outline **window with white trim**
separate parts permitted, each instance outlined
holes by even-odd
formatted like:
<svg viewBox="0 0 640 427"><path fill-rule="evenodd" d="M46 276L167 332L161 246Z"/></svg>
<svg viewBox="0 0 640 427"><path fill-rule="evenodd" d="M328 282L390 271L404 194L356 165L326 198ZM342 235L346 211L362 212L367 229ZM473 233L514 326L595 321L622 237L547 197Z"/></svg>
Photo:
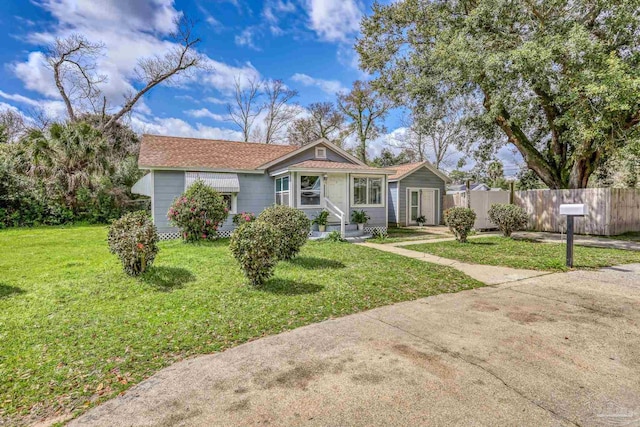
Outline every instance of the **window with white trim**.
<svg viewBox="0 0 640 427"><path fill-rule="evenodd" d="M384 201L383 194L383 177L374 177L354 176L352 179L352 206L383 206Z"/></svg>
<svg viewBox="0 0 640 427"><path fill-rule="evenodd" d="M318 159L326 159L327 157L326 148L324 147L316 147L315 150L315 157Z"/></svg>
<svg viewBox="0 0 640 427"><path fill-rule="evenodd" d="M290 176L284 176L279 178L276 178L275 183L275 203L279 205L283 205L288 206L290 205L290 190L289 186Z"/></svg>
<svg viewBox="0 0 640 427"><path fill-rule="evenodd" d="M321 201L322 179L320 175L300 175L299 201L300 207L317 207L321 206Z"/></svg>
<svg viewBox="0 0 640 427"><path fill-rule="evenodd" d="M227 208L228 209L230 214L235 214L237 211L237 194L231 193L222 193L221 196L222 196Z"/></svg>

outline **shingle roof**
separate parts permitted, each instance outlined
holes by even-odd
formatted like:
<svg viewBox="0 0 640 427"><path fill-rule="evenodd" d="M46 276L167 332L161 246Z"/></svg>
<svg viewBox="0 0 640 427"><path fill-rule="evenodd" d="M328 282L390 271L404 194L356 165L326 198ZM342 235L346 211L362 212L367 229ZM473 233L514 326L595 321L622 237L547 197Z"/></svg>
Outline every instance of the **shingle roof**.
<svg viewBox="0 0 640 427"><path fill-rule="evenodd" d="M449 178L443 173L434 167L431 163L427 161L422 162L410 163L398 165L384 168L388 170L393 170L396 172L387 178L391 181L397 180L402 178L422 167L426 167L432 172L442 178L445 182L449 182Z"/></svg>
<svg viewBox="0 0 640 427"><path fill-rule="evenodd" d="M388 178L391 179L397 179L422 166L426 163L424 162L419 162L415 163L410 163L398 165L384 168L390 170L395 170L395 173Z"/></svg>
<svg viewBox="0 0 640 427"><path fill-rule="evenodd" d="M154 135L146 134L142 136L138 165L143 168L194 168L228 170L253 170L264 164L274 160L296 150L298 146L273 145L216 140Z"/></svg>
<svg viewBox="0 0 640 427"><path fill-rule="evenodd" d="M288 168L301 169L325 169L348 170L353 170L372 171L383 172L383 169L373 167L365 165L360 165L351 163L341 162L337 162L325 160L307 160L302 162L288 166Z"/></svg>

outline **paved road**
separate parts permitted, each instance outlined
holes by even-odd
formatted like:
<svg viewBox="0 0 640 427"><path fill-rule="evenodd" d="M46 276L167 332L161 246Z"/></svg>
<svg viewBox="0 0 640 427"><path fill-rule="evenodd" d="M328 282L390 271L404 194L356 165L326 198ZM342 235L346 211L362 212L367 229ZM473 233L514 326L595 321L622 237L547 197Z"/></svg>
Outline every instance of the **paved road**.
<svg viewBox="0 0 640 427"><path fill-rule="evenodd" d="M403 303L305 327L280 335L254 341L219 354L190 359L161 371L123 396L98 407L71 423L75 426L206 426L261 425L288 426L495 425L640 425L640 264L589 272L581 271L535 277L516 282Z"/></svg>

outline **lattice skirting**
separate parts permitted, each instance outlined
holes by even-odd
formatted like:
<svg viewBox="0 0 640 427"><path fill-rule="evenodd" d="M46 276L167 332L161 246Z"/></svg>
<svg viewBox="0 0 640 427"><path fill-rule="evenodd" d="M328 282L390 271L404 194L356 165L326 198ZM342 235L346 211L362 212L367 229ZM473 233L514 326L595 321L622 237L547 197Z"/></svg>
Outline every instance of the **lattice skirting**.
<svg viewBox="0 0 640 427"><path fill-rule="evenodd" d="M380 233L385 234L387 233L387 226L367 226L365 225L363 230L366 234L370 234L374 233L374 230Z"/></svg>
<svg viewBox="0 0 640 427"><path fill-rule="evenodd" d="M159 240L168 240L181 239L181 236L182 237L180 232L169 232L165 233L159 233ZM233 230L219 230L217 235L221 238L229 238Z"/></svg>

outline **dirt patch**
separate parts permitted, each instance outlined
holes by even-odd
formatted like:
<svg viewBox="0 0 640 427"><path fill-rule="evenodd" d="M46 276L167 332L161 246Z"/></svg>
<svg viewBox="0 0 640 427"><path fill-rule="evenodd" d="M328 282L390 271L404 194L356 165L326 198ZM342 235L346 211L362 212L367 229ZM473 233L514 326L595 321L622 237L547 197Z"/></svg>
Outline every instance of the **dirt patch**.
<svg viewBox="0 0 640 427"><path fill-rule="evenodd" d="M250 400L247 398L233 403L226 408L227 413L228 412L236 412L241 411L248 410L250 406Z"/></svg>
<svg viewBox="0 0 640 427"><path fill-rule="evenodd" d="M506 315L510 320L526 324L528 323L532 323L544 321L548 319L538 314L529 312L510 312Z"/></svg>
<svg viewBox="0 0 640 427"><path fill-rule="evenodd" d="M361 373L352 376L351 378L355 383L364 384L378 384L384 381L385 377L381 375L372 373Z"/></svg>
<svg viewBox="0 0 640 427"><path fill-rule="evenodd" d="M487 302L483 301L475 301L470 308L475 311L486 312L492 312L497 311L500 309L498 307Z"/></svg>
<svg viewBox="0 0 640 427"><path fill-rule="evenodd" d="M310 382L329 372L334 373L338 373L342 372L344 362L333 363L324 361L318 362L307 362L295 364L290 368L283 371L273 372L270 370L264 371L260 374L256 375L255 381L259 387L267 389L276 387L291 388L306 389Z"/></svg>
<svg viewBox="0 0 640 427"><path fill-rule="evenodd" d="M432 374L442 379L451 379L455 377L455 374L453 370L443 362L442 357L436 354L430 354L416 349L404 344L393 345L392 349L395 353L411 361L412 363L425 369Z"/></svg>

